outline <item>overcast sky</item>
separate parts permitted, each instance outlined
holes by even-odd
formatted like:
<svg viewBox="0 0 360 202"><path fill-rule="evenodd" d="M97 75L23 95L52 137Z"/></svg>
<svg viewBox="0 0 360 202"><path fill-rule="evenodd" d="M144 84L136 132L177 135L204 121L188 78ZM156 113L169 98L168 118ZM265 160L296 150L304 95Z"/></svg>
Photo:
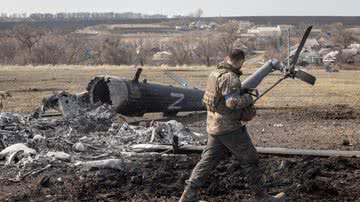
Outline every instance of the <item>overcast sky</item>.
<svg viewBox="0 0 360 202"><path fill-rule="evenodd" d="M51 13L62 12L78 12L82 11L97 12L125 12L129 11L134 12L139 12L147 14L152 14L156 13L170 15L185 15L199 8L203 8L205 16L246 16L269 15L310 15L319 16L323 15L334 16L360 16L360 0L245 0L156 0L0 0L1 5L0 10L1 13L24 13L47 12Z"/></svg>

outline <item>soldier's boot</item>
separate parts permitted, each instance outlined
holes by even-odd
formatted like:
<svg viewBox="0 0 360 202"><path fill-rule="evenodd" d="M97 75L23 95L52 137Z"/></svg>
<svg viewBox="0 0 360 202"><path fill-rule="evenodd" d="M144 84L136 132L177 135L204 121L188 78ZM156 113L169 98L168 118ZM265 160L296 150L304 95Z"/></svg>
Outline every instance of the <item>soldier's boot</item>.
<svg viewBox="0 0 360 202"><path fill-rule="evenodd" d="M179 201L180 202L197 202L197 193L198 189L193 186L186 186L186 187Z"/></svg>
<svg viewBox="0 0 360 202"><path fill-rule="evenodd" d="M281 192L275 195L276 196L271 196L266 193L265 190L263 190L261 191L256 193L255 196L255 200L258 202L284 202L285 200L285 193L283 192Z"/></svg>
<svg viewBox="0 0 360 202"><path fill-rule="evenodd" d="M285 193L283 192L279 193L277 195L273 196L271 196L269 201L272 202L284 202L285 200Z"/></svg>
<svg viewBox="0 0 360 202"><path fill-rule="evenodd" d="M267 195L262 195L264 196L260 198L256 198L256 201L259 202L284 202L285 200L285 193L283 192L280 193L274 196L270 196L266 194Z"/></svg>

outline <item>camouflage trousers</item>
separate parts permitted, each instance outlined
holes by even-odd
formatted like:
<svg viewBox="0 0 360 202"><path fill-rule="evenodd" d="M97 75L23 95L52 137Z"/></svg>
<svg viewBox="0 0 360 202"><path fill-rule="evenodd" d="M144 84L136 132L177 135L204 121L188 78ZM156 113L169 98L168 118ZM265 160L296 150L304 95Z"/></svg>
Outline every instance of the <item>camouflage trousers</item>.
<svg viewBox="0 0 360 202"><path fill-rule="evenodd" d="M225 159L229 151L239 160L247 181L249 185L250 190L254 193L255 199L261 199L267 196L266 192L264 188L263 178L263 174L259 167L259 164L257 152L253 145L245 126L239 130L235 131L222 135L214 136L208 134L208 140L207 145L205 149L202 154L201 159L193 170L191 175L186 185L194 188L198 188L203 186L204 180L214 169L218 165L220 161Z"/></svg>

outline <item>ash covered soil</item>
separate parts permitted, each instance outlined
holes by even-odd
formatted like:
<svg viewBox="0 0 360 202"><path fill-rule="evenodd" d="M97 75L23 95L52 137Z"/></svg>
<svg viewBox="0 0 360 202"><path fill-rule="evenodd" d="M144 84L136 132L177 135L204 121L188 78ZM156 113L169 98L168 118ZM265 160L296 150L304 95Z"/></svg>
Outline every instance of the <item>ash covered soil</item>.
<svg viewBox="0 0 360 202"><path fill-rule="evenodd" d="M156 124L150 123L153 119L162 123L174 119L184 125L183 133L191 131L205 133L206 113L197 113L183 114L178 117L162 118L158 115L148 115L144 118L125 118L130 125L124 124L124 119L108 113L106 107L75 119L67 118L27 120L6 116L9 129L3 126L2 130L19 131L13 134L2 133L2 149L16 143L23 143L37 152L24 158L20 153L11 160L6 158L0 162L1 172L0 201L177 201L183 190L185 181L189 176L192 169L200 158L200 154L145 153L135 153L129 150L129 145L137 143L148 143ZM309 108L262 109L258 111L258 116L247 125L255 145L259 146L318 149L360 150L359 137L360 110L343 105ZM338 157L323 158L313 157L283 157L260 155L260 163L265 173L266 185L272 195L283 190L287 194L287 201L358 201L360 197L360 158ZM220 163L207 182L200 194L200 199L208 201L251 201L250 193L240 168L240 163L231 156ZM106 159L118 159L121 163L111 167L86 166L86 162ZM191 144L204 145L207 137L193 140ZM65 157L49 155L49 152L64 152L69 155ZM86 148L80 152L74 146L81 142ZM160 134L155 140L160 143L168 143L160 138L167 137Z"/></svg>
<svg viewBox="0 0 360 202"><path fill-rule="evenodd" d="M3 180L0 197L2 201L25 201L29 200L42 201L177 201L184 187L184 182L189 176L191 170L199 158L198 154L192 156L160 158L134 158L132 163L126 171L120 171L108 169L95 170L83 172L60 163L54 164L54 167L37 176L29 177L20 182L16 183ZM360 197L359 185L360 179L360 159L350 158L285 158L261 156L261 164L266 172L266 184L272 193L282 191L286 192L288 201L357 201ZM209 201L251 201L250 194L245 181L238 162L232 159L222 162L207 181L207 185L201 193L200 198ZM61 181L56 180L60 177Z"/></svg>
<svg viewBox="0 0 360 202"><path fill-rule="evenodd" d="M306 149L329 149L352 150L360 150L360 108L356 107L351 107L347 105L329 105L325 106L294 107L274 108L262 108L257 110L257 116L250 122L246 124L253 141L256 146L267 147L301 148ZM184 117L175 118L180 122L184 124L194 131L206 134L206 112L202 113L194 113Z"/></svg>

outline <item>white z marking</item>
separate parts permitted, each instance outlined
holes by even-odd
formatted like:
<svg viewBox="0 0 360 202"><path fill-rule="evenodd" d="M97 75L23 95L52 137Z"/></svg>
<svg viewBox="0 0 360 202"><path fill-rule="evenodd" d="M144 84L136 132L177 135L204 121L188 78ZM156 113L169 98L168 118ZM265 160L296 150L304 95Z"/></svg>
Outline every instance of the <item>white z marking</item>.
<svg viewBox="0 0 360 202"><path fill-rule="evenodd" d="M184 94L176 93L172 93L170 94L172 98L173 97L178 98L175 102L168 107L169 110L177 110L181 109L181 106L175 106L177 105L185 98Z"/></svg>

